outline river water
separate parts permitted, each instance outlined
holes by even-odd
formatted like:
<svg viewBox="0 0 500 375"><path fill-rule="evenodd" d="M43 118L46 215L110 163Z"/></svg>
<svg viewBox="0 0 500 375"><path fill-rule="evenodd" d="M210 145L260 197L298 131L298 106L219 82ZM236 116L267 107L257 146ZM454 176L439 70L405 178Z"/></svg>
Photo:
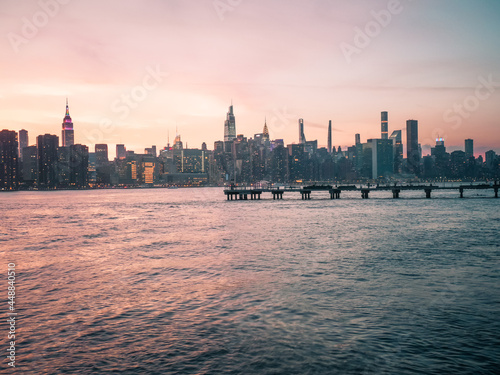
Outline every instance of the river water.
<svg viewBox="0 0 500 375"><path fill-rule="evenodd" d="M458 192L435 192L432 199L423 199L424 192L402 192L399 200L392 199L391 192L374 192L364 201L358 192L343 192L341 200L327 200L327 193L313 192L311 201L301 201L299 193L286 193L283 200L274 201L265 195L261 201L226 201L220 188L195 188L1 193L0 257L6 276L8 262L16 264L16 367L23 374L383 374L499 374L500 366L500 199L492 199L493 191L466 191L466 198L458 199ZM2 317L2 348L7 349L7 325ZM7 311L5 298L1 309L3 317ZM4 359L0 373L7 368Z"/></svg>

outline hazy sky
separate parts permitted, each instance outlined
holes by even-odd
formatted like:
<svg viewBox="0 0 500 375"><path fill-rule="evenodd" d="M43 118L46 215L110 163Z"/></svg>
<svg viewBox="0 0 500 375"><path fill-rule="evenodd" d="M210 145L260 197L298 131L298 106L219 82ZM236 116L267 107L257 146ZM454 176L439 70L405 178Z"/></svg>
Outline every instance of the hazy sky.
<svg viewBox="0 0 500 375"><path fill-rule="evenodd" d="M154 0L144 1L50 0L30 1L0 0L0 83L0 128L29 130L31 145L38 134L48 133L60 135L67 95L75 129L75 141L93 147L93 143L108 143L114 156L114 144L122 143L139 153L154 143L159 149L166 145L168 132L172 143L177 128L185 145L199 148L204 140L212 150L214 141L223 139L223 124L231 99L234 105L237 133L250 137L261 132L266 118L272 138L284 138L286 143L298 142L298 118L304 118L306 138L326 145L328 119L333 121L333 145L346 147L354 144L354 133L361 133L361 140L380 137L380 111L389 111L389 131L404 129L407 118L419 120L419 138L423 146L433 144L438 135L445 138L446 146L463 148L464 138L474 138L476 153L491 149L500 152L500 0L349 0Z"/></svg>

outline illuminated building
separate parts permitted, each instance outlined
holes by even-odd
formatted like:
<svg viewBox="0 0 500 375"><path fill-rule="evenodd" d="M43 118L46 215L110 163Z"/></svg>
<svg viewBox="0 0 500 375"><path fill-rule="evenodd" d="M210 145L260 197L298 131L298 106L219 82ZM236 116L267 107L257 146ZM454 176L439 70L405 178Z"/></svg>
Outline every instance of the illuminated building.
<svg viewBox="0 0 500 375"><path fill-rule="evenodd" d="M30 187L35 186L38 176L38 170L37 147L35 146L27 146L29 147L24 147L22 152L23 154L22 173L23 185Z"/></svg>
<svg viewBox="0 0 500 375"><path fill-rule="evenodd" d="M23 158L23 149L29 145L28 132L28 131L23 129L19 131L19 158L22 162Z"/></svg>
<svg viewBox="0 0 500 375"><path fill-rule="evenodd" d="M231 104L228 111L224 125L224 141L227 142L233 141L236 137L235 118L233 111L233 105Z"/></svg>
<svg viewBox="0 0 500 375"><path fill-rule="evenodd" d="M59 139L56 135L46 134L37 136L38 160L38 187L41 189L52 189L56 187L58 178L57 167L58 156L57 152L59 141Z"/></svg>
<svg viewBox="0 0 500 375"><path fill-rule="evenodd" d="M126 149L124 144L117 144L116 147L116 158L121 160L126 158Z"/></svg>
<svg viewBox="0 0 500 375"><path fill-rule="evenodd" d="M18 145L17 134L15 131L5 130L0 131L0 190L14 190L18 188Z"/></svg>
<svg viewBox="0 0 500 375"><path fill-rule="evenodd" d="M267 121L265 119L265 122L263 130L263 134L262 139L263 137L263 142L265 143L270 141L270 137L269 132L267 125Z"/></svg>
<svg viewBox="0 0 500 375"><path fill-rule="evenodd" d="M381 139L388 139L388 112L384 111L385 112L381 112Z"/></svg>
<svg viewBox="0 0 500 375"><path fill-rule="evenodd" d="M68 147L74 144L74 136L73 123L71 118L69 112L68 100L66 98L66 112L62 125L62 146L64 147Z"/></svg>
<svg viewBox="0 0 500 375"><path fill-rule="evenodd" d="M70 159L70 147L57 147L57 184L58 188L69 188L70 184L71 162Z"/></svg>
<svg viewBox="0 0 500 375"><path fill-rule="evenodd" d="M71 187L76 188L86 188L88 185L88 170L89 162L88 164L89 156L88 147L80 144L70 145L70 183Z"/></svg>

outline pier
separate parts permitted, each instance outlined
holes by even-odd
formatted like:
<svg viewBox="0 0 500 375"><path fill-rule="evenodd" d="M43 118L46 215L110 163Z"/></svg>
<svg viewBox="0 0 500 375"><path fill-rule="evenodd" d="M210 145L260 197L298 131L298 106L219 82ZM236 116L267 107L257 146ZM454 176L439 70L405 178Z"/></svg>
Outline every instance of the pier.
<svg viewBox="0 0 500 375"><path fill-rule="evenodd" d="M493 190L494 198L498 198L498 193L500 186L500 182L495 181L494 184L484 183L455 186L442 186L430 184L406 185L373 185L369 184L365 185L319 185L297 186L267 187L269 188L241 186L232 185L225 188L224 193L228 200L248 200L248 196L252 200L260 200L263 193L270 193L273 200L282 200L285 194L300 193L302 200L310 200L312 192L323 191L328 191L330 199L340 199L342 191L360 191L362 199L369 199L370 193L374 191L391 191L393 199L399 199L402 192L407 191L421 191L425 194L425 198L430 199L433 191L454 190L458 192L460 198L464 198L464 192L467 190Z"/></svg>

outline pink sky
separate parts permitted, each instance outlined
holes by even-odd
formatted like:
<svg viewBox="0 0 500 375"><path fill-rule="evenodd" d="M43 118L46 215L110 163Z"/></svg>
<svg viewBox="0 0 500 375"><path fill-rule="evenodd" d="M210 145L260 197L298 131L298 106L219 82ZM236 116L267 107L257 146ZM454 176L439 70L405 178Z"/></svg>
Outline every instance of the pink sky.
<svg viewBox="0 0 500 375"><path fill-rule="evenodd" d="M463 148L464 138L474 138L476 154L492 149L500 153L500 66L499 31L500 2L492 0L467 1L445 0L438 2L428 0L346 1L252 0L101 1L61 0L24 1L0 0L1 56L0 127L15 130L28 129L32 144L38 134L48 133L60 135L66 96L69 100L76 142L85 144L108 143L114 156L114 144L122 143L139 153L154 143L159 149L166 145L168 132L172 143L177 128L187 147L199 147L205 141L211 150L214 141L223 139L223 125L228 107L233 100L237 133L250 137L261 131L266 117L271 138L284 138L286 143L298 142L297 119L304 118L306 139L326 145L328 119L334 121L333 144L344 147L354 144L354 133L360 133L362 141L380 136L380 111L389 111L389 131L404 129L407 118L419 120L419 137L425 152L437 136L444 137L448 149ZM359 29L372 35L362 40L356 39ZM344 53L349 46L357 48L356 53ZM476 90L486 80L494 83ZM127 104L123 96L134 97ZM26 27L26 23L35 24L35 29Z"/></svg>

